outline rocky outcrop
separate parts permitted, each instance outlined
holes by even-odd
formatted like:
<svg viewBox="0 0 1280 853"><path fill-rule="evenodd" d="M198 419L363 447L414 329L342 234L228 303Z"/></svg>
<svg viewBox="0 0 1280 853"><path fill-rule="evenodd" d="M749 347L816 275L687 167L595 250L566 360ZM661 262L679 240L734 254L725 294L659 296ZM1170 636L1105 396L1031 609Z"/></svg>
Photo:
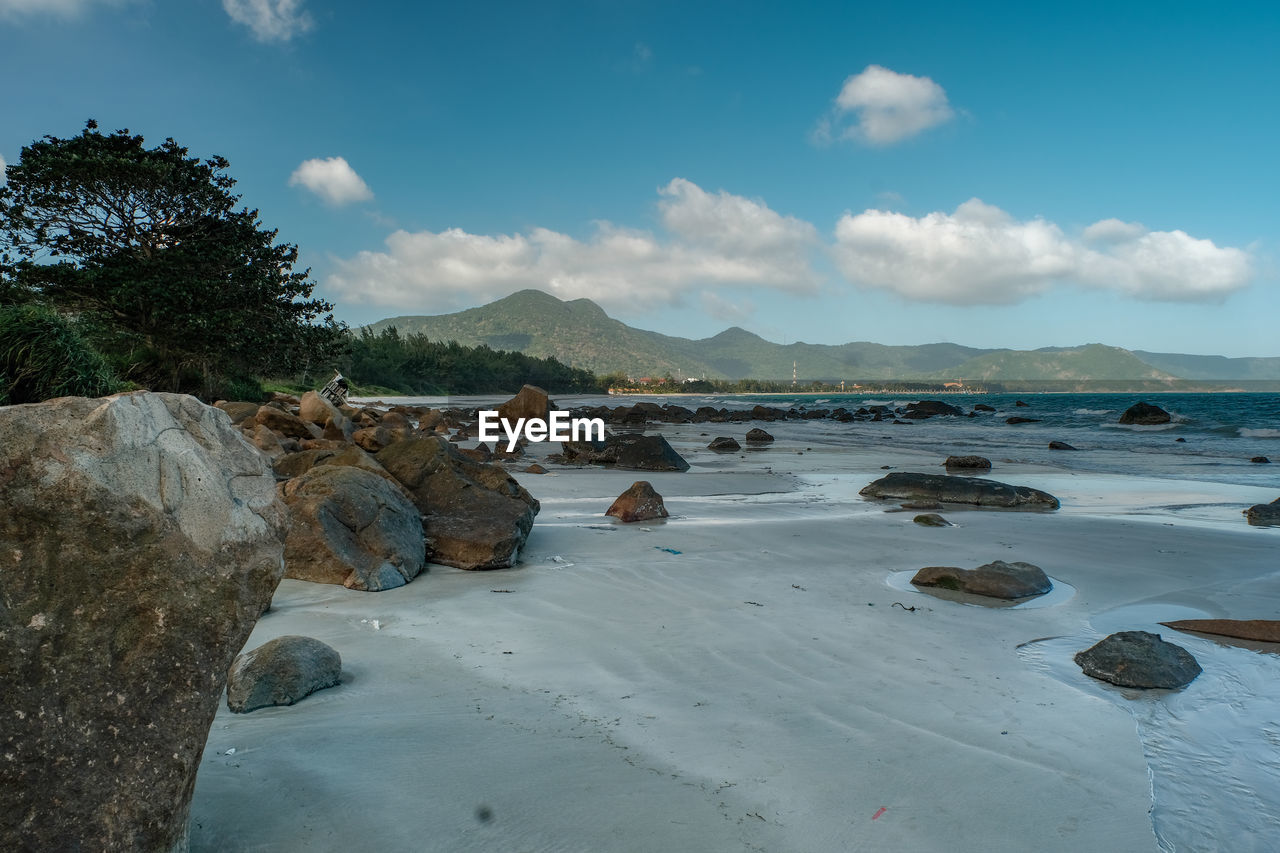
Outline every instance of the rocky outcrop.
<svg viewBox="0 0 1280 853"><path fill-rule="evenodd" d="M1128 408L1120 417L1118 423L1124 425L1155 425L1171 423L1171 414L1158 406L1139 402Z"/></svg>
<svg viewBox="0 0 1280 853"><path fill-rule="evenodd" d="M1050 450L1071 451L1077 450L1078 449L1066 442L1056 441L1049 442L1048 447Z"/></svg>
<svg viewBox="0 0 1280 853"><path fill-rule="evenodd" d="M970 455L956 456L948 456L943 465L948 469L969 470L989 470L991 467L991 462L988 458L978 455Z"/></svg>
<svg viewBox="0 0 1280 853"><path fill-rule="evenodd" d="M263 405L257 412L255 416L256 423L261 425L284 437L301 439L321 437L322 431L313 427L295 415L273 406Z"/></svg>
<svg viewBox="0 0 1280 853"><path fill-rule="evenodd" d="M325 426L328 421L344 417L338 409L331 402L314 391L306 391L300 399L298 416L301 420L321 427Z"/></svg>
<svg viewBox="0 0 1280 853"><path fill-rule="evenodd" d="M1201 633L1260 642L1280 643L1280 621L1271 620L1196 619L1159 623L1176 630Z"/></svg>
<svg viewBox="0 0 1280 853"><path fill-rule="evenodd" d="M1280 526L1280 497L1268 504L1257 504L1244 511L1249 524L1257 526Z"/></svg>
<svg viewBox="0 0 1280 853"><path fill-rule="evenodd" d="M1127 631L1113 634L1088 649L1075 654L1074 660L1087 675L1122 687L1176 689L1186 686L1203 671L1193 656L1181 647L1164 641L1159 635L1142 631Z"/></svg>
<svg viewBox="0 0 1280 853"><path fill-rule="evenodd" d="M612 465L620 469L658 471L686 471L690 465L670 445L662 435L616 434L607 436L604 441L576 442L562 442L562 456L565 462Z"/></svg>
<svg viewBox="0 0 1280 853"><path fill-rule="evenodd" d="M936 587L978 595L1009 600L1043 595L1052 589L1052 583L1039 567L1025 562L1014 562L994 561L971 570L953 567L926 567L918 571L911 581L914 585Z"/></svg>
<svg viewBox="0 0 1280 853"><path fill-rule="evenodd" d="M524 385L515 397L500 405L497 410L500 418L508 420L513 424L519 419L526 419L533 418L548 421L552 407L546 391L538 387L530 385Z"/></svg>
<svg viewBox="0 0 1280 853"><path fill-rule="evenodd" d="M237 656L230 667L227 682L227 706L232 712L243 713L270 706L292 705L314 692L340 684L341 660L338 652L323 642L309 637L289 635L272 640L253 650Z"/></svg>
<svg viewBox="0 0 1280 853"><path fill-rule="evenodd" d="M729 452L741 450L741 446L737 440L731 437L716 437L707 445L708 449L719 452Z"/></svg>
<svg viewBox="0 0 1280 853"><path fill-rule="evenodd" d="M283 484L282 497L290 509L290 523L284 551L286 577L314 582L340 584L352 590L377 591L400 587L421 573L426 557L421 518L418 510L402 491L375 473L354 466L320 465Z"/></svg>
<svg viewBox="0 0 1280 853"><path fill-rule="evenodd" d="M668 517L668 512L661 497L648 481L637 481L616 499L607 510L605 514L619 519L624 522L635 522Z"/></svg>
<svg viewBox="0 0 1280 853"><path fill-rule="evenodd" d="M260 407L257 403L238 401L221 401L214 403L216 407L227 413L233 424L238 425L245 421L255 417Z"/></svg>
<svg viewBox="0 0 1280 853"><path fill-rule="evenodd" d="M5 707L0 733L3 803L0 849L169 851L183 839L196 772L232 659L268 603L279 580L285 515L263 457L244 442L225 414L186 396L140 392L99 400L74 398L0 409L0 566L0 691Z"/></svg>
<svg viewBox="0 0 1280 853"><path fill-rule="evenodd" d="M1057 509L1060 501L1048 493L1028 487L1011 485L988 479L906 472L893 472L863 488L859 494L868 497L915 501L926 500L984 506Z"/></svg>
<svg viewBox="0 0 1280 853"><path fill-rule="evenodd" d="M527 537L539 508L539 503L507 473L499 467L466 459L441 436L416 435L391 445L377 454L376 460L408 490L421 515L429 560L465 569L485 569L502 568L513 565Z"/></svg>

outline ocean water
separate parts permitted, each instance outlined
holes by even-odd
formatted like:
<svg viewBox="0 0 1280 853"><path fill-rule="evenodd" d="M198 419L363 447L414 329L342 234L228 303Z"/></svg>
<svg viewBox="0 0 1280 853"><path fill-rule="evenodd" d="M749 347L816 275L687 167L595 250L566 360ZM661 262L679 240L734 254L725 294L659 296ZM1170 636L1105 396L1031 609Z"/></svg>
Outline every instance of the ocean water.
<svg viewBox="0 0 1280 853"><path fill-rule="evenodd" d="M833 409L843 407L851 411L877 404L899 407L920 399L940 399L969 413L977 403L994 407L996 412L980 412L974 417L936 417L902 426L887 422L856 422L812 421L821 437L836 443L891 439L895 445L948 454L972 453L1087 472L1112 473L1280 488L1280 394L1225 393L1221 394L1069 394L823 395L675 396L590 398L589 402L616 406L643 399L695 408L704 405L734 409L763 405L781 408ZM1140 400L1162 407L1173 416L1169 424L1154 426L1123 426L1117 422L1124 410ZM1051 440L1071 444L1078 452L1049 450ZM1037 423L1006 424L1007 417L1038 418ZM1269 457L1271 464L1250 463L1257 456Z"/></svg>

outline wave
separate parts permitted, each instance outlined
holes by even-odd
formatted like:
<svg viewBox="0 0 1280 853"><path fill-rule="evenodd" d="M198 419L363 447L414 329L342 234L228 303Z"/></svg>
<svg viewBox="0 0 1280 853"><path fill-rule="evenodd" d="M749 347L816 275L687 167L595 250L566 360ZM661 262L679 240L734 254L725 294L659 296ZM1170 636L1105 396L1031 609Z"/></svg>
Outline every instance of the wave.
<svg viewBox="0 0 1280 853"><path fill-rule="evenodd" d="M1238 433L1241 437L1248 438L1280 438L1280 429L1258 428L1246 428L1242 427L1238 429Z"/></svg>

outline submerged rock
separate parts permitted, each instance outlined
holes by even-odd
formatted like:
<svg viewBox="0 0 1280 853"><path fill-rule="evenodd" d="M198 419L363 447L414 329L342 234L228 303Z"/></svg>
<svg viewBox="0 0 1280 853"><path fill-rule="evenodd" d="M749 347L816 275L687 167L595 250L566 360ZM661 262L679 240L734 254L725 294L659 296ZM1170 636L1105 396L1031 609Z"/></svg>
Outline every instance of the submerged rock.
<svg viewBox="0 0 1280 853"><path fill-rule="evenodd" d="M1128 408L1120 417L1118 423L1124 425L1157 425L1171 422L1171 414L1160 407L1143 402L1139 402Z"/></svg>
<svg viewBox="0 0 1280 853"><path fill-rule="evenodd" d="M1042 595L1052 590L1052 583L1040 568L1030 563L994 561L971 570L953 567L926 567L918 571L911 582L918 586L936 587L1001 599L1018 599Z"/></svg>
<svg viewBox="0 0 1280 853"><path fill-rule="evenodd" d="M1015 486L992 480L977 478L906 472L893 472L863 488L859 494L869 497L916 501L927 500L983 506L1017 507L1021 506L1054 509L1059 507L1059 500L1046 492L1023 486Z"/></svg>
<svg viewBox="0 0 1280 853"><path fill-rule="evenodd" d="M935 513L924 513L914 517L913 522L922 526L937 527L949 527L953 525L940 515Z"/></svg>
<svg viewBox="0 0 1280 853"><path fill-rule="evenodd" d="M939 415L954 416L960 416L965 413L957 407L939 400L923 400L907 404L903 410L903 417L911 419L925 419Z"/></svg>
<svg viewBox="0 0 1280 853"><path fill-rule="evenodd" d="M1265 456L1255 456L1250 459L1250 462L1260 464L1269 464L1270 462L1269 458Z"/></svg>
<svg viewBox="0 0 1280 853"><path fill-rule="evenodd" d="M1065 442L1059 441L1051 441L1048 446L1049 449L1054 450L1073 451L1078 449Z"/></svg>
<svg viewBox="0 0 1280 853"><path fill-rule="evenodd" d="M1142 631L1127 631L1113 634L1088 649L1075 654L1074 660L1087 675L1121 686L1148 689L1176 689L1186 686L1203 671L1194 657L1182 647L1164 641L1159 635Z"/></svg>
<svg viewBox="0 0 1280 853"><path fill-rule="evenodd" d="M224 414L188 396L140 392L102 399L65 398L41 404L0 408L0 473L4 510L0 517L0 689L4 707L0 736L4 819L0 821L0 849L169 851L184 838L195 777L232 658L240 650L279 582L286 512L263 456L246 443Z"/></svg>
<svg viewBox="0 0 1280 853"><path fill-rule="evenodd" d="M235 713L246 713L268 706L292 705L314 692L340 684L341 660L338 652L323 642L309 637L289 635L272 640L253 650L237 656L229 670L227 684L227 707Z"/></svg>
<svg viewBox="0 0 1280 853"><path fill-rule="evenodd" d="M1261 642L1280 643L1280 621L1272 620L1197 619L1160 623L1176 630L1202 633Z"/></svg>
<svg viewBox="0 0 1280 853"><path fill-rule="evenodd" d="M624 522L634 522L668 517L668 512L665 507L662 497L656 492L648 481L637 481L613 502L605 514L619 519Z"/></svg>

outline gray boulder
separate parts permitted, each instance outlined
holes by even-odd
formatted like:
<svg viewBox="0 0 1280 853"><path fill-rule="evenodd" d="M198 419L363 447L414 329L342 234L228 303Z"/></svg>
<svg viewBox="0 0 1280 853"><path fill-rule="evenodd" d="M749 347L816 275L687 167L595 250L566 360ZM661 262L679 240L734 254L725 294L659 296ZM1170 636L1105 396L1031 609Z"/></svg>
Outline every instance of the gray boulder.
<svg viewBox="0 0 1280 853"><path fill-rule="evenodd" d="M1141 401L1128 408L1120 417L1118 423L1124 425L1157 425L1171 422L1171 414L1159 407Z"/></svg>
<svg viewBox="0 0 1280 853"><path fill-rule="evenodd" d="M918 586L936 587L1002 599L1017 599L1043 595L1052 589L1052 583L1039 567L1025 562L1014 562L994 561L971 570L952 567L927 567L920 570L912 579L912 583Z"/></svg>
<svg viewBox="0 0 1280 853"><path fill-rule="evenodd" d="M1028 487L1011 485L992 480L977 478L906 472L893 472L871 483L860 491L861 496L914 501L934 501L985 506L1058 509L1059 500L1048 493Z"/></svg>
<svg viewBox="0 0 1280 853"><path fill-rule="evenodd" d="M427 558L419 510L401 490L373 472L352 466L320 464L282 486L282 497L290 509L290 524L284 552L286 577L314 582L338 584L360 591L379 591L402 586L420 573Z"/></svg>
<svg viewBox="0 0 1280 853"><path fill-rule="evenodd" d="M225 414L188 396L142 392L101 399L65 398L34 405L0 408L0 652L0 695L3 699L0 849L168 851L183 840L198 765L231 663L268 604L282 574L281 552L286 514L263 456L247 444Z"/></svg>
<svg viewBox="0 0 1280 853"><path fill-rule="evenodd" d="M235 713L246 713L268 706L292 705L314 692L340 684L341 660L338 652L323 642L309 637L289 635L272 640L253 650L237 656L230 667L227 682L227 707Z"/></svg>
<svg viewBox="0 0 1280 853"><path fill-rule="evenodd" d="M1087 675L1124 687L1176 689L1186 686L1203 671L1193 656L1180 646L1163 641L1160 635L1141 631L1127 631L1113 634L1088 649L1075 654L1074 660Z"/></svg>
<svg viewBox="0 0 1280 853"><path fill-rule="evenodd" d="M739 442L735 439L731 437L717 437L708 444L708 449L719 452L728 452L737 451L741 449Z"/></svg>

